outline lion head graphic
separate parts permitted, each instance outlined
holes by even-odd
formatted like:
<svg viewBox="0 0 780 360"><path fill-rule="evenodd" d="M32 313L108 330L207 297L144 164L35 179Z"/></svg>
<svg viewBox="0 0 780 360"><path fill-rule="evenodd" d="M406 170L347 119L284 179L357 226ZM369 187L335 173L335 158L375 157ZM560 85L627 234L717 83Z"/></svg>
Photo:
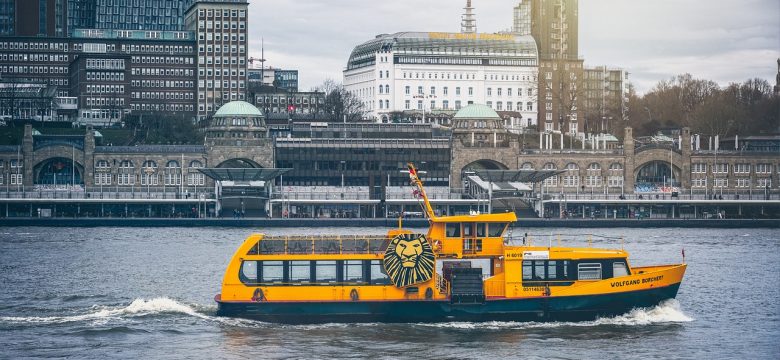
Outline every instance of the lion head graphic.
<svg viewBox="0 0 780 360"><path fill-rule="evenodd" d="M392 280L396 287L404 287L428 281L432 278L434 267L434 255L430 244L422 234L401 234L392 239L385 252L383 263L385 270Z"/></svg>

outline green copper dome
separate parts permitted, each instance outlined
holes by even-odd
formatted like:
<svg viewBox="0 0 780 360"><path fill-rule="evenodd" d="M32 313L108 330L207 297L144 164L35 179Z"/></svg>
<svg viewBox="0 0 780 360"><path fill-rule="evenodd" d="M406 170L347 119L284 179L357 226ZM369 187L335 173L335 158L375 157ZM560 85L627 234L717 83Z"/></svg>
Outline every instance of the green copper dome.
<svg viewBox="0 0 780 360"><path fill-rule="evenodd" d="M218 110L214 115L214 117L262 117L263 115L261 111L250 103L243 101L232 101L222 106Z"/></svg>
<svg viewBox="0 0 780 360"><path fill-rule="evenodd" d="M473 104L465 107L458 111L454 116L455 119L500 119L500 116L492 109L488 106L479 104Z"/></svg>

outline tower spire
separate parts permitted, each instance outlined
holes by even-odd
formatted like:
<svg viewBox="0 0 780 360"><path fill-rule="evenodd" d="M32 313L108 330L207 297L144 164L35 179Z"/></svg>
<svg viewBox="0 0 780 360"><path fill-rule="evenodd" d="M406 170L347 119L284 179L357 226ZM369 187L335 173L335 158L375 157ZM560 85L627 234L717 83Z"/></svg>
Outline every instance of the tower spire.
<svg viewBox="0 0 780 360"><path fill-rule="evenodd" d="M477 32L476 21L474 17L473 9L471 0L467 0L464 14L462 15L461 28L461 33L472 34Z"/></svg>

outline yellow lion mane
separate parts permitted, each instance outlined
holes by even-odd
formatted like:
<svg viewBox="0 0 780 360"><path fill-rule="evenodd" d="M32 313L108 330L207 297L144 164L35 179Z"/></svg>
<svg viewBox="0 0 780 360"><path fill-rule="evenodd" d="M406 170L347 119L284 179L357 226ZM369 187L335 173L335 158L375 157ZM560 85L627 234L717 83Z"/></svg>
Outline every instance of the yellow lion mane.
<svg viewBox="0 0 780 360"><path fill-rule="evenodd" d="M423 234L400 234L391 240L386 249L383 261L383 265L386 272L393 282L395 286L400 288L428 281L432 278L434 270L434 255L430 244ZM404 267L401 259L396 252L396 248L401 240L406 241L412 241L419 240L422 246L422 251L417 257L416 263L414 267Z"/></svg>

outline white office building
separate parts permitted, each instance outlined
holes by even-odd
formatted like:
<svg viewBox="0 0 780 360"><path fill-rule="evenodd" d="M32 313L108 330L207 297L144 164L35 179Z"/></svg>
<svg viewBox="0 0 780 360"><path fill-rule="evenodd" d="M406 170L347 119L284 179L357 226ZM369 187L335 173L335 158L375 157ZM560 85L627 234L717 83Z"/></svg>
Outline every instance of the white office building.
<svg viewBox="0 0 780 360"><path fill-rule="evenodd" d="M536 44L532 37L507 34L401 32L381 35L356 47L351 53L344 75L344 86L364 103L367 117L378 122L391 122L396 113L420 114L414 118L419 122L430 122L430 113L456 111L470 104L485 104L504 116L508 128L534 127L537 120L537 90L538 56Z"/></svg>

